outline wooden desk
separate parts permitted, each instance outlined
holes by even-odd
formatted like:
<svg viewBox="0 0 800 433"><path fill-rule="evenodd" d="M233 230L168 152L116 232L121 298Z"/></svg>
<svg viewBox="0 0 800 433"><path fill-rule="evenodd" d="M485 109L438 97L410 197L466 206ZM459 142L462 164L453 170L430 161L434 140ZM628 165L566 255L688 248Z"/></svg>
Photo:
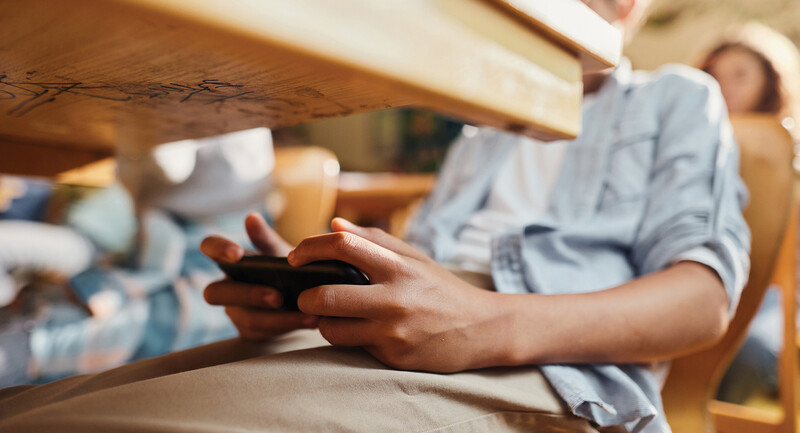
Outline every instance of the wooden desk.
<svg viewBox="0 0 800 433"><path fill-rule="evenodd" d="M0 172L50 176L116 153L134 158L158 143L208 136L259 126L276 127L402 105L416 105L452 115L469 122L505 128L545 139L571 137L579 133L582 68L595 69L615 64L619 60L620 38L615 30L578 1L522 0L414 0L392 1L358 0L0 0Z"/></svg>

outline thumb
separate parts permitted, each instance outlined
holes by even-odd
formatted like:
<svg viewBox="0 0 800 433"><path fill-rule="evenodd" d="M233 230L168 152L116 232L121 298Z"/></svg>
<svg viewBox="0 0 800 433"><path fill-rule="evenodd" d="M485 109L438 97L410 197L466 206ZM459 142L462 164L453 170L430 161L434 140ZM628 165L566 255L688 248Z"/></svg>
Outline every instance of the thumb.
<svg viewBox="0 0 800 433"><path fill-rule="evenodd" d="M268 255L286 257L292 248L266 221L260 213L254 212L247 215L245 222L245 227L251 241L256 248L263 253Z"/></svg>

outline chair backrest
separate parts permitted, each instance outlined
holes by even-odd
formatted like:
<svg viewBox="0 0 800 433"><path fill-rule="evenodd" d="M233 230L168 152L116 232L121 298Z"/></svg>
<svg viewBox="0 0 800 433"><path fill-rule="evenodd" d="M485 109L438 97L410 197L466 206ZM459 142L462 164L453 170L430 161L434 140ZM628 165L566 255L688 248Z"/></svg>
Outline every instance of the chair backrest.
<svg viewBox="0 0 800 433"><path fill-rule="evenodd" d="M306 237L327 232L334 213L339 172L338 160L334 153L324 148L312 146L275 147L275 168L273 175L282 206L275 220L275 228L289 243L296 244Z"/></svg>
<svg viewBox="0 0 800 433"><path fill-rule="evenodd" d="M662 394L667 418L675 433L691 433L714 432L707 406L717 389L722 376L745 338L748 326L757 311L772 276L792 203L792 138L773 116L760 115L734 116L731 120L741 153L740 173L749 190L750 200L744 214L752 233L751 268L748 282L742 294L736 313L724 337L713 346L702 351L674 360Z"/></svg>

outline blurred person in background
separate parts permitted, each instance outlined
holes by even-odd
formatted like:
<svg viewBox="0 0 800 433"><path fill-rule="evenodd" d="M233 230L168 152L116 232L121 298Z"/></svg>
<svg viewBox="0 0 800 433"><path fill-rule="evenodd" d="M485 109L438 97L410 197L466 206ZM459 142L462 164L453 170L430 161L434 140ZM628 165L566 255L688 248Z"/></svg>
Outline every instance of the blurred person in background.
<svg viewBox="0 0 800 433"><path fill-rule="evenodd" d="M88 267L93 253L91 245L76 232L68 228L54 226L45 222L48 207L53 188L52 183L44 180L11 176L0 176L0 308L9 305L15 298L22 287L36 275L46 274L56 280L68 278Z"/></svg>
<svg viewBox="0 0 800 433"><path fill-rule="evenodd" d="M724 38L705 54L699 64L700 68L714 77L719 83L730 114L762 113L775 115L787 129L794 133L800 104L800 59L796 46L786 37L766 26L756 23L748 23Z"/></svg>
<svg viewBox="0 0 800 433"><path fill-rule="evenodd" d="M135 360L159 355L234 336L236 332L222 308L208 305L203 299L202 288L223 275L213 262L199 252L200 240L211 234L223 234L247 243L241 221L248 212L264 212L264 203L271 184L269 177L274 165L270 130L261 128L202 139L163 144L138 158L118 157L119 183L85 195L67 206L63 227L48 225L52 230L69 230L93 248L95 255L91 268L88 262L70 274L67 300L51 300L31 313L26 328L17 330L16 338L0 344L0 351L19 354L0 368L0 386L31 382L40 383L71 375L99 371ZM23 244L30 240L23 231Z"/></svg>
<svg viewBox="0 0 800 433"><path fill-rule="evenodd" d="M761 24L749 23L721 40L705 55L699 66L718 81L730 113L735 116L756 113L772 115L797 139L798 133L797 120L800 91L800 55L797 48L788 38ZM750 326L746 340L722 380L717 397L721 400L741 404L756 396L776 397L778 389L777 364L780 351L783 345L783 317L779 288L771 287L766 294L759 311ZM800 160L795 158L795 169Z"/></svg>
<svg viewBox="0 0 800 433"><path fill-rule="evenodd" d="M46 223L48 208L53 191L53 185L50 181L10 176L0 176L0 386L25 382L29 381L28 364L30 357L30 338L34 305L64 294L63 287L68 279L89 267L96 251L90 241L72 228ZM20 299L20 292L30 285L38 286L34 296L25 296L25 300Z"/></svg>

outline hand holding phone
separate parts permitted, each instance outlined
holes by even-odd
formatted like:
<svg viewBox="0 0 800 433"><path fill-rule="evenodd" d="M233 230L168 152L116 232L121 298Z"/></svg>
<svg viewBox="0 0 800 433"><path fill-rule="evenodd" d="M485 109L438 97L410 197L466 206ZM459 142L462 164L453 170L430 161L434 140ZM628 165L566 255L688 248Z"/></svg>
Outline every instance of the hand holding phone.
<svg viewBox="0 0 800 433"><path fill-rule="evenodd" d="M337 260L317 261L298 267L292 267L285 257L275 257L263 255L243 256L237 263L217 262L218 266L234 281L268 286L280 292L283 296L283 309L289 311L298 311L297 300L301 292L307 289L323 285L339 284L366 285L370 284L366 276L355 267L347 263Z"/></svg>

